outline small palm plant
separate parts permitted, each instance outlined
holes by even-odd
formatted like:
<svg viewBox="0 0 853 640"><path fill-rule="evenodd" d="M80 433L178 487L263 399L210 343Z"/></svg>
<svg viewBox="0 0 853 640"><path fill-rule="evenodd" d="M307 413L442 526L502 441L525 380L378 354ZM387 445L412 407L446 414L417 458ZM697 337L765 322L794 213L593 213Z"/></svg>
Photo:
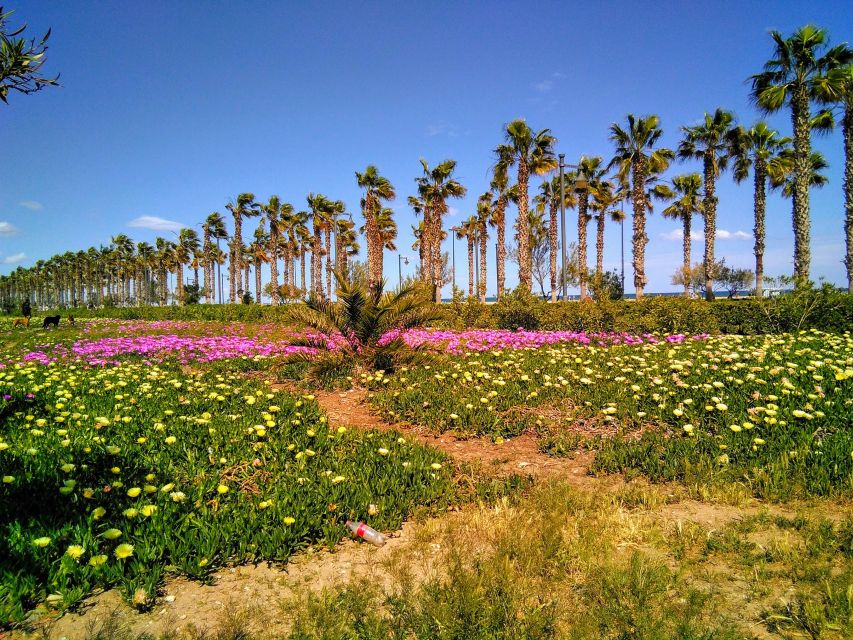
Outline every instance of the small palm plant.
<svg viewBox="0 0 853 640"><path fill-rule="evenodd" d="M359 279L345 279L336 271L337 301L333 302L314 296L292 310L290 318L295 322L318 333L301 339L294 344L319 349L318 353L297 353L292 358L310 363L308 374L314 379L326 379L354 365L358 373L373 370L391 371L404 364L414 364L428 360L428 355L422 347L409 347L401 336L405 330L424 326L438 317L437 309L424 288L417 285L403 287L395 291L384 292L384 281L374 288Z"/></svg>

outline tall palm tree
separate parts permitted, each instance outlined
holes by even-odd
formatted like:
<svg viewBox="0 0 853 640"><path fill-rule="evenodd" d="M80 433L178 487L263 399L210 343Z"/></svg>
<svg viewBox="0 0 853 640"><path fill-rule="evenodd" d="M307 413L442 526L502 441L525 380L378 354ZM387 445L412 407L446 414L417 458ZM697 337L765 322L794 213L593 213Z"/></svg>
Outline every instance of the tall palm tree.
<svg viewBox="0 0 853 640"><path fill-rule="evenodd" d="M543 129L535 133L522 118L511 122L505 127L505 150L512 152L506 159L509 165L517 165L518 203L518 214L516 223L519 264L519 284L526 291L532 290L532 261L530 249L530 231L528 223L528 182L530 174L537 175L544 175L557 167L557 160L553 150L556 140L550 133L550 129Z"/></svg>
<svg viewBox="0 0 853 640"><path fill-rule="evenodd" d="M237 302L237 291L240 287L239 281L242 262L242 250L243 246L242 231L242 222L243 218L260 215L260 207L255 201L255 195L250 192L238 194L236 199L229 202L226 207L232 214L234 221L234 234L231 245L231 255L229 261L229 297L232 302Z"/></svg>
<svg viewBox="0 0 853 640"><path fill-rule="evenodd" d="M166 306L168 298L168 275L175 261L175 255L174 254L175 244L161 237L155 238L155 254L153 258L156 262L158 273L159 297L159 302L160 306Z"/></svg>
<svg viewBox="0 0 853 640"><path fill-rule="evenodd" d="M844 263L846 267L848 282L848 292L853 294L853 64L846 64L829 71L827 75L827 87L820 92L831 101L839 103L842 109L842 132L844 144L845 163L843 187L844 191L845 213L844 223L846 247Z"/></svg>
<svg viewBox="0 0 853 640"><path fill-rule="evenodd" d="M637 300L642 298L647 280L645 272L645 249L648 239L646 232L646 213L649 203L646 191L649 174L659 174L666 170L674 157L673 151L666 148L653 149L663 133L659 118L654 115L637 118L631 113L627 117L627 129L615 123L610 126L610 138L616 148L616 152L610 164L618 168L617 176L624 184L630 180L633 209L633 237L632 237L634 280Z"/></svg>
<svg viewBox="0 0 853 640"><path fill-rule="evenodd" d="M260 206L263 212L266 220L269 223L270 229L265 250L270 266L270 277L271 281L270 292L272 305L279 305L278 266L278 252L281 241L280 218L282 211L282 202L278 195L272 195L267 203ZM285 205L290 206L292 210L292 205Z"/></svg>
<svg viewBox="0 0 853 640"><path fill-rule="evenodd" d="M322 194L309 193L306 199L311 215L313 230L313 235L311 251L312 255L310 278L312 293L319 297L324 297L324 289L322 279L322 258L323 254L322 237L323 231L331 222L332 202Z"/></svg>
<svg viewBox="0 0 853 640"><path fill-rule="evenodd" d="M596 220L596 276L600 277L603 273L603 261L606 219L609 217L615 221L621 221L623 213L614 207L625 198L628 193L617 187L616 183L610 180L599 180L589 189L592 200L590 207Z"/></svg>
<svg viewBox="0 0 853 640"><path fill-rule="evenodd" d="M177 280L177 296L179 304L184 304L184 266L190 263L194 254L199 250L199 239L196 230L185 228L179 231L177 243L175 247L175 256Z"/></svg>
<svg viewBox="0 0 853 640"><path fill-rule="evenodd" d="M398 230L397 225L393 217L394 212L392 208L383 207L374 212L377 228L377 240L379 247L379 251L377 252L378 260L377 268L381 274L384 269L384 250L396 251L395 241L397 237ZM361 232L364 233L364 227Z"/></svg>
<svg viewBox="0 0 853 640"><path fill-rule="evenodd" d="M336 258L339 262L336 270L342 274L348 274L349 268L349 259L357 256L360 250L358 242L358 236L355 229L355 224L351 219L345 218L338 219L336 238Z"/></svg>
<svg viewBox="0 0 853 640"><path fill-rule="evenodd" d="M216 300L216 293L218 285L218 278L214 272L214 266L218 267L223 263L219 261L221 252L218 245L219 240L227 240L228 236L224 218L219 212L212 212L206 219L202 226L204 237L203 250L205 257L205 289L208 294L208 302L213 304Z"/></svg>
<svg viewBox="0 0 853 640"><path fill-rule="evenodd" d="M453 177L457 161L447 159L431 169L425 159L420 159L423 175L416 179L424 217L424 233L423 237L427 279L432 285L434 302L441 303L442 264L441 239L443 235L443 217L448 211L447 199L464 197L467 191L465 187Z"/></svg>
<svg viewBox="0 0 853 640"><path fill-rule="evenodd" d="M468 246L468 264L469 286L469 297L474 297L475 293L475 248L478 238L480 222L476 216L471 216L462 222L457 233L457 237L466 239Z"/></svg>
<svg viewBox="0 0 853 640"><path fill-rule="evenodd" d="M262 302L262 265L270 261L267 251L270 239L265 230L264 219L262 219L254 233L253 241L248 248L252 266L254 267L255 283L255 300L258 305Z"/></svg>
<svg viewBox="0 0 853 640"><path fill-rule="evenodd" d="M362 208L365 219L365 231L367 247L368 284L371 289L377 289L382 280L383 245L377 220L377 214L382 208L382 200L393 200L396 195L394 188L390 181L380 174L375 165L369 165L363 173L356 172L357 185L365 190L364 204Z"/></svg>
<svg viewBox="0 0 853 640"><path fill-rule="evenodd" d="M331 300L332 296L333 267L332 264L332 241L331 237L333 232L337 233L337 223L340 216L344 214L346 210L346 205L342 200L330 202L327 223L324 227L325 237L326 273L326 297ZM336 250L335 255L335 268L339 267L339 261ZM337 241L335 248L337 250Z"/></svg>
<svg viewBox="0 0 853 640"><path fill-rule="evenodd" d="M592 157L582 156L578 164L578 170L574 173L575 181L575 188L578 193L578 273L580 293L580 299L584 300L587 296L588 265L587 252L588 245L587 236L588 224L592 217L589 211L589 198L591 193L597 189L607 170L603 165L603 158L599 156Z"/></svg>
<svg viewBox="0 0 853 640"><path fill-rule="evenodd" d="M691 267L691 224L693 215L702 215L705 210L705 203L701 196L702 178L697 172L673 177L671 185L657 185L653 192L658 199L673 201L662 211L663 217L681 221L683 226L683 272L686 276ZM684 297L690 297L690 285L689 278L684 277Z"/></svg>
<svg viewBox="0 0 853 640"><path fill-rule="evenodd" d="M809 188L814 187L819 188L825 186L829 181L826 175L822 173L829 166L824 156L819 152L813 151L809 157L809 173L808 178ZM793 165L795 158L795 152L791 150L782 151L781 157L783 170L787 161L792 170L788 173L772 178L781 181L782 195L787 198L793 198L796 191L796 183L797 177L793 170Z"/></svg>
<svg viewBox="0 0 853 640"><path fill-rule="evenodd" d="M732 112L717 108L713 114L706 113L702 124L690 127L682 127L683 136L678 148L678 156L683 159L700 159L703 163L703 178L704 186L703 209L705 241L703 265L704 271L706 300L714 301L713 287L715 259L714 244L716 232L716 212L718 199L715 192L716 180L722 171L726 169L730 158L737 154L737 130Z"/></svg>
<svg viewBox="0 0 853 640"><path fill-rule="evenodd" d="M313 237L308 227L309 213L305 211L301 211L296 213L296 218L292 233L292 239L294 250L294 264L292 274L295 281L295 261L298 256L300 262L301 282L300 291L306 296L310 293L306 287L306 277L305 260L306 254L310 252L313 242Z"/></svg>
<svg viewBox="0 0 853 640"><path fill-rule="evenodd" d="M751 76L752 88L751 97L764 113L774 113L786 106L790 107L793 129L793 169L794 177L792 187L794 241L794 263L795 277L800 285L808 281L811 263L809 189L812 170L810 133L813 123L810 110L812 100L824 101L834 93L826 79L830 72L853 62L853 52L844 45L828 48L827 31L812 24L800 28L786 39L777 31L770 32L775 46L773 59L766 62L762 72Z"/></svg>
<svg viewBox="0 0 853 640"><path fill-rule="evenodd" d="M486 302L487 282L487 250L488 236L487 225L492 216L492 196L491 192L485 192L479 198L477 204L477 213L478 227L477 232L480 252L479 277L479 289L478 294L481 302Z"/></svg>
<svg viewBox="0 0 853 640"><path fill-rule="evenodd" d="M123 307L127 302L129 297L131 273L131 263L135 247L133 242L126 234L118 234L112 238L112 244L114 248L115 262L118 277L119 291L119 302Z"/></svg>
<svg viewBox="0 0 853 640"><path fill-rule="evenodd" d="M143 305L151 304L151 270L154 266L154 260L155 250L153 246L147 242L138 242L136 249L136 274L135 278L136 284L135 290L138 304Z"/></svg>
<svg viewBox="0 0 853 640"><path fill-rule="evenodd" d="M540 186L540 193L534 197L534 202L539 213L544 219L544 213L547 207L549 214L548 236L549 242L551 301L556 303L558 294L558 259L559 243L558 238L559 232L558 215L561 188L559 174L550 179L546 179ZM571 179L565 180L562 188L565 208L573 208L578 205Z"/></svg>
<svg viewBox="0 0 853 640"><path fill-rule="evenodd" d="M492 169L492 176L490 187L495 197L492 219L496 230L497 242L496 253L497 295L498 301L502 298L505 288L505 272L506 254L505 231L506 210L509 200L509 191L511 187L509 183L509 175L508 171L514 151L510 145L502 144L495 148L496 162Z"/></svg>
<svg viewBox="0 0 853 640"><path fill-rule="evenodd" d="M753 173L754 193L754 237L755 273L755 296L760 299L763 295L766 203L766 188L769 177L771 187L779 186L792 169L792 161L786 161L785 149L790 149L791 139L787 137L782 137L764 122L759 122L749 129L739 128L737 132L734 178L739 183L747 178L751 168Z"/></svg>

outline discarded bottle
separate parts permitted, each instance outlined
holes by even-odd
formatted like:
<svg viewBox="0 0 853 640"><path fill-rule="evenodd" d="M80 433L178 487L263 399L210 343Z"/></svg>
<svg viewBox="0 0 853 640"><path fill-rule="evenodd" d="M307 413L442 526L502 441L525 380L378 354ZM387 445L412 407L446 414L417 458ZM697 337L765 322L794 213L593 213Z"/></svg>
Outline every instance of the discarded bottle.
<svg viewBox="0 0 853 640"><path fill-rule="evenodd" d="M346 525L352 532L356 536L362 538L366 541L376 546L382 546L385 542L384 536L368 525L361 522L354 522L347 520Z"/></svg>

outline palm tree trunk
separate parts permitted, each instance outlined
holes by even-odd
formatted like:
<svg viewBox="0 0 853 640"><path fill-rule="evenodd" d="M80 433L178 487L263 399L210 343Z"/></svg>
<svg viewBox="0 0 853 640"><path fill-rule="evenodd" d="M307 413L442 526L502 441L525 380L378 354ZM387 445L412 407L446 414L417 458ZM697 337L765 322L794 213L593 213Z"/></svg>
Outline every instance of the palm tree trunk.
<svg viewBox="0 0 853 640"><path fill-rule="evenodd" d="M580 195L578 202L578 256L580 299L582 300L586 299L587 287L588 262L587 257L587 216L589 192L585 190Z"/></svg>
<svg viewBox="0 0 853 640"><path fill-rule="evenodd" d="M597 221L596 252L596 272L597 276L601 277L603 273L603 257L605 232L606 212L602 209L599 213Z"/></svg>
<svg viewBox="0 0 853 640"><path fill-rule="evenodd" d="M300 256L301 274L301 290L303 293L303 295L307 294L306 285L306 272L305 257L306 251L303 249Z"/></svg>
<svg viewBox="0 0 853 640"><path fill-rule="evenodd" d="M468 235L468 241L469 283L469 297L474 297L474 277L475 273L474 260L474 240L473 235Z"/></svg>
<svg viewBox="0 0 853 640"><path fill-rule="evenodd" d="M431 257L432 265L431 279L434 293L434 301L437 305L441 303L442 275L442 268L443 264L441 248L441 241L442 229L441 214L437 212L433 214L431 241L432 247Z"/></svg>
<svg viewBox="0 0 853 640"><path fill-rule="evenodd" d="M332 294L332 282L333 276L331 242L331 226L327 226L325 229L325 242L326 264L326 295L327 299L331 300Z"/></svg>
<svg viewBox="0 0 853 640"><path fill-rule="evenodd" d="M506 258L505 239L505 214L507 203L507 197L502 195L497 199L495 222L496 220L497 232L497 298L501 300L505 287L505 262Z"/></svg>
<svg viewBox="0 0 853 640"><path fill-rule="evenodd" d="M755 297L759 299L763 298L763 262L765 246L766 188L766 168L764 160L756 157L754 171L754 234L755 274Z"/></svg>
<svg viewBox="0 0 853 640"><path fill-rule="evenodd" d="M557 301L558 280L557 275L558 228L557 215L557 201L552 197L550 201L549 243L551 299L552 303Z"/></svg>
<svg viewBox="0 0 853 640"><path fill-rule="evenodd" d="M683 262L684 284L684 296L690 298L690 279L688 276L691 266L691 253L692 243L691 234L692 214L683 216Z"/></svg>
<svg viewBox="0 0 853 640"><path fill-rule="evenodd" d="M848 292L853 295L853 98L848 97L846 102L842 128L843 134L845 157L844 194L845 202L845 225L846 248L845 263L848 280Z"/></svg>
<svg viewBox="0 0 853 640"><path fill-rule="evenodd" d="M806 86L796 87L791 98L794 139L794 185L792 201L793 211L794 253L794 272L797 287L805 286L810 274L810 227L809 188L811 171L810 155L811 151L810 138L810 118L809 101Z"/></svg>
<svg viewBox="0 0 853 640"><path fill-rule="evenodd" d="M279 304L278 275L278 238L276 234L272 234L269 246L270 262L271 284L270 290L271 298L271 304L275 306ZM285 266L285 283L286 281L286 274L287 262L285 256L284 268Z"/></svg>
<svg viewBox="0 0 853 640"><path fill-rule="evenodd" d="M244 285L242 288L244 292L244 295L250 292L250 263L248 259L244 259L243 266L244 264Z"/></svg>
<svg viewBox="0 0 853 640"><path fill-rule="evenodd" d="M716 215L717 199L715 195L715 158L713 154L706 152L704 159L704 202L705 238L704 261L705 297L707 301L713 301L715 298L713 289L715 260L714 245L716 229Z"/></svg>
<svg viewBox="0 0 853 640"><path fill-rule="evenodd" d="M184 276L183 269L184 265L179 263L178 263L176 268L177 282L177 290L178 304L183 306L184 302L183 287L183 282Z"/></svg>
<svg viewBox="0 0 853 640"><path fill-rule="evenodd" d="M518 168L518 217L516 223L519 266L519 284L525 292L532 291L532 263L530 249L530 232L528 216L528 183L529 173L526 157L520 157Z"/></svg>
<svg viewBox="0 0 853 640"><path fill-rule="evenodd" d="M486 299L487 281L487 247L488 237L486 221L484 219L480 225L480 261L479 270L480 274L479 285L479 293L480 301L485 303Z"/></svg>
<svg viewBox="0 0 853 640"><path fill-rule="evenodd" d="M367 257L368 285L370 289L376 289L380 284L382 277L382 266L381 255L376 256L384 251L379 238L379 231L375 214L374 213L374 203L372 194L369 191L366 195L364 212L365 220L365 232L367 248Z"/></svg>
<svg viewBox="0 0 853 640"><path fill-rule="evenodd" d="M261 304L262 300L261 287L261 270L258 262L255 267L255 296L257 304Z"/></svg>
<svg viewBox="0 0 853 640"><path fill-rule="evenodd" d="M644 191L645 181L645 168L640 162L634 162L632 168L632 194L633 214L632 225L633 229L632 246L635 293L636 300L642 299L647 281L645 273L645 247L648 241L645 226L645 195Z"/></svg>

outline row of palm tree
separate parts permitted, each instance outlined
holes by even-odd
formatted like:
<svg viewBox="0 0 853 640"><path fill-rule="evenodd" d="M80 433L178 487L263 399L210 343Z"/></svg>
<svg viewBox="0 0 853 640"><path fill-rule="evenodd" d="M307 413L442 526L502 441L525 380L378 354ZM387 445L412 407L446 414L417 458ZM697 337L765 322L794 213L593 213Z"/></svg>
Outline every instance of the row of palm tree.
<svg viewBox="0 0 853 640"><path fill-rule="evenodd" d="M583 155L560 180L555 138L548 129L534 130L522 118L505 125L503 142L495 147L489 190L478 197L476 214L451 230L456 237L469 240L469 294L486 299L488 227L496 228L496 273L498 298L506 289L506 211L511 202L517 207L514 235L519 287L532 289L531 225L541 219L548 236L551 300L558 300L558 212L562 206L577 211L577 269L581 298L588 296L588 223L596 219L596 274L602 274L606 219L623 222L623 201L631 203L634 286L639 299L645 290L646 218L657 199L666 202L662 215L682 222L684 268L690 267L692 216L699 215L704 223L704 270L706 295L713 299L718 178L731 167L737 183L753 176L756 291L761 296L767 189L778 189L792 200L795 277L804 282L810 271L809 188L824 184L825 159L811 149L811 131L829 131L841 108L845 150L845 225L847 279L853 293L853 50L844 45L829 48L825 31L809 25L786 38L773 31L774 57L751 79L753 100L765 114L790 107L793 138L783 136L762 121L748 128L737 124L733 112L718 108L696 125L683 127L676 150L659 146L663 133L659 117L628 115L624 124L613 123L608 133L615 150L611 159ZM303 211L273 195L264 203L247 191L225 205L233 218L234 233L229 237L224 217L215 211L201 224L202 238L192 229L182 229L174 242L158 237L153 246L118 234L109 247L58 256L0 279L0 292L5 299L29 289L46 303L114 300L119 304L167 304L169 274L176 276L176 300L184 301L184 269L204 272L203 290L207 302L215 302L218 278L213 272L228 262L228 301L237 302L250 288L250 269L255 269L255 300L262 301L262 265L269 264L270 282L266 288L273 303L303 295L332 299L334 272L346 272L359 250L356 226L342 201L310 192ZM454 175L457 163L449 158L432 167L422 158L415 194L407 199L419 221L413 232L420 259L418 274L439 303L444 282L444 221L450 209L449 200L465 197L467 190ZM396 198L395 186L372 165L354 175L365 196L361 199L368 285L376 289L382 281L385 250L394 251L398 228L387 203ZM665 183L663 175L675 161L701 161L701 173L680 174ZM245 218L261 217L252 243L244 245L242 226ZM529 185L532 176L545 176L530 208ZM478 285L474 291L475 262L479 262ZM310 258L309 281L306 287L306 258ZM297 287L297 260L302 274Z"/></svg>

